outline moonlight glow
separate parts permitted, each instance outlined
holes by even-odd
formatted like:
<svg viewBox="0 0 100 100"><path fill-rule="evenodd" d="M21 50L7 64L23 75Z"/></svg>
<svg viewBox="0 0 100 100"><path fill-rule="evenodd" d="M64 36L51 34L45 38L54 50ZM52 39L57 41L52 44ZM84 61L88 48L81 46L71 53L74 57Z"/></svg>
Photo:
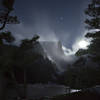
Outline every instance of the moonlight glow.
<svg viewBox="0 0 100 100"><path fill-rule="evenodd" d="M83 48L83 49L87 48L87 47L89 44L87 41L83 40L78 43L79 47L79 48Z"/></svg>

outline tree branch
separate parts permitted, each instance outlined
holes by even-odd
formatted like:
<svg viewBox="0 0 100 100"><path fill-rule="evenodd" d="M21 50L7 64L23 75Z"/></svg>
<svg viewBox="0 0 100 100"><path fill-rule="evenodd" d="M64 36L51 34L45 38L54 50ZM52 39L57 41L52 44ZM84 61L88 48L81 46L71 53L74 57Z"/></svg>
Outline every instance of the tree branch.
<svg viewBox="0 0 100 100"><path fill-rule="evenodd" d="M10 11L9 10L5 16L5 20L3 24L0 28L0 30L3 30L5 28L7 21Z"/></svg>

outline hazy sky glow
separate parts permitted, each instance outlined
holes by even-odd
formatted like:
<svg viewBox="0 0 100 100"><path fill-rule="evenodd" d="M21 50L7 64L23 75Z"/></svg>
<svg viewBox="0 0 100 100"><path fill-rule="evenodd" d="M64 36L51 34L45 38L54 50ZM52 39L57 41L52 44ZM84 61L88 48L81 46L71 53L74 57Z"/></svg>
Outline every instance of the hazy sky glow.
<svg viewBox="0 0 100 100"><path fill-rule="evenodd" d="M50 40L48 41L60 40L67 48L71 48L75 42L76 42L77 38L81 37L84 33L85 32L84 23L84 10L87 6L89 0L52 0L16 0L15 5L15 9L14 13L18 16L21 23L20 25L12 25L11 28L13 31L13 32L18 39L29 37L32 37L33 34L39 34L41 38L39 39L42 40Z"/></svg>

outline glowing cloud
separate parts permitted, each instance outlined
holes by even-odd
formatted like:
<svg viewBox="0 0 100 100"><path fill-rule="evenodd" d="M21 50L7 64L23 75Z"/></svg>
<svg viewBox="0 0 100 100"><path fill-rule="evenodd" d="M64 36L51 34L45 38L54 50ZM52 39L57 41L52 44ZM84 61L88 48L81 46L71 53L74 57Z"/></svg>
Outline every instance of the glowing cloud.
<svg viewBox="0 0 100 100"><path fill-rule="evenodd" d="M81 42L80 40L78 44L79 48L83 48L83 49L87 48L87 47L89 44L90 43L84 40L81 40Z"/></svg>

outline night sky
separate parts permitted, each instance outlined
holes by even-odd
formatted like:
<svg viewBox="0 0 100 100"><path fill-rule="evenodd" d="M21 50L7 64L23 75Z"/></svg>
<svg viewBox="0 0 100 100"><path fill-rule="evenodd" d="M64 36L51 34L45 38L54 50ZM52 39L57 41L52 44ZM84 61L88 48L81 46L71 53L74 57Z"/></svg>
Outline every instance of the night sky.
<svg viewBox="0 0 100 100"><path fill-rule="evenodd" d="M87 6L89 0L16 0L14 7L14 15L15 13L18 17L20 21L20 24L18 25L14 25L10 26L13 32L17 38L18 39L30 37L34 36L33 35L33 34L37 34L41 36L40 40L50 40L48 41L60 40L67 48L71 48L77 39L84 35L85 29L84 21L85 17L84 10Z"/></svg>

